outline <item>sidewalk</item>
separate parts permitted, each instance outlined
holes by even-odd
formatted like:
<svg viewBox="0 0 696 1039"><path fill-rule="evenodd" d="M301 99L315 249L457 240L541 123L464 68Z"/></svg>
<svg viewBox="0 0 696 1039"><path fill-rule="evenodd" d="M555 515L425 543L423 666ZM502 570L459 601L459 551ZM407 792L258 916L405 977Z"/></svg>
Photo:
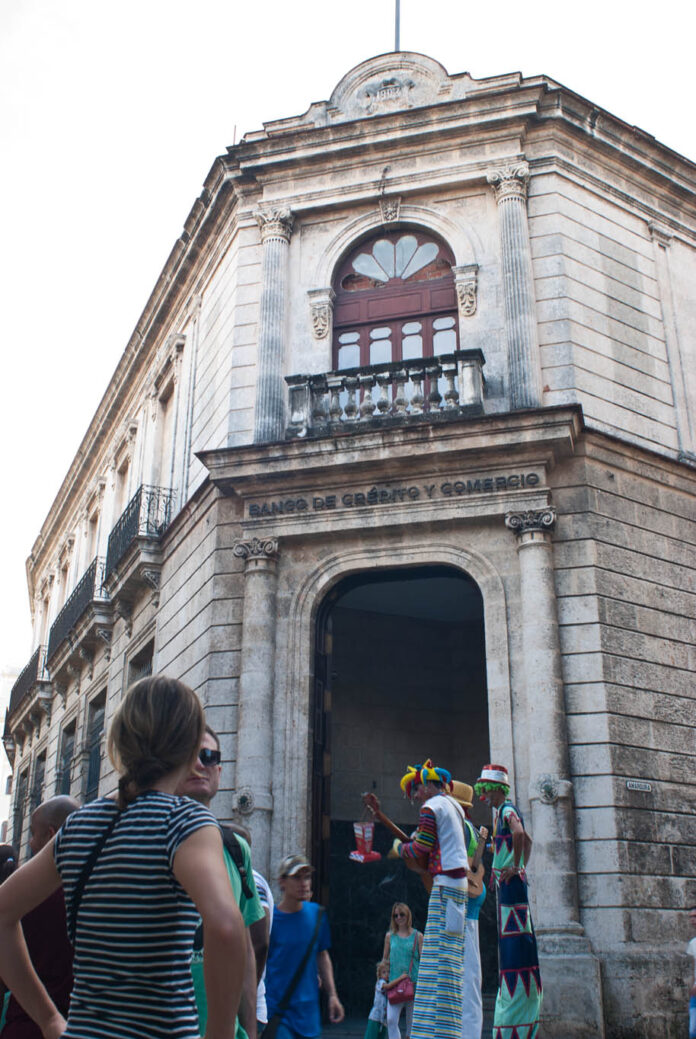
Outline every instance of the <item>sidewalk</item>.
<svg viewBox="0 0 696 1039"><path fill-rule="evenodd" d="M355 1017L346 1018L340 1025L325 1025L322 1032L322 1039L364 1039L367 1022L367 1018ZM493 1016L495 1001L495 994L484 994L483 999L484 1017L482 1035L485 1039L491 1034L493 1022Z"/></svg>

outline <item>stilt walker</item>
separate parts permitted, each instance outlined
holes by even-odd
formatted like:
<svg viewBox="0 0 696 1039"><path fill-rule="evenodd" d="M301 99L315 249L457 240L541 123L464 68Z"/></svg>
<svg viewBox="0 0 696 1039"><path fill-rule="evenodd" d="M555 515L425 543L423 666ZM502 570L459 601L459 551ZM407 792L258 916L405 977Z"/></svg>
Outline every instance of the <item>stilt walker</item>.
<svg viewBox="0 0 696 1039"><path fill-rule="evenodd" d="M532 842L525 830L521 814L509 798L510 787L507 768L496 764L488 764L483 769L475 787L476 794L493 807L496 814L493 835L494 854L492 872L496 884L498 901L499 983L495 1009L493 1039L535 1039L538 1034L542 992L536 941L528 900L526 870Z"/></svg>
<svg viewBox="0 0 696 1039"><path fill-rule="evenodd" d="M447 795L452 786L451 775L446 769L436 768L429 759L422 766L410 767L401 781L401 787L407 795L422 805L416 833L410 842L394 841L394 851L405 860L412 858L425 860L433 881L414 1003L414 1011L410 1039L460 1039L462 1019L462 986L464 965L468 859L466 846L464 813L454 799Z"/></svg>

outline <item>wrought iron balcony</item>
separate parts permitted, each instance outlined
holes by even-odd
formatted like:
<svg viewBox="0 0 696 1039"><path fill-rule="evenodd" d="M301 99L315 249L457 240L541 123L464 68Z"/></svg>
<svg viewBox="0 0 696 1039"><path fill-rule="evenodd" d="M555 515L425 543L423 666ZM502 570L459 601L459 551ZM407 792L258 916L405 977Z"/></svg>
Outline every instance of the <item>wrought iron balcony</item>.
<svg viewBox="0 0 696 1039"><path fill-rule="evenodd" d="M152 486L141 485L129 503L114 527L109 537L104 576L104 580L110 577L135 541L140 538L159 540L171 521L175 496L175 491Z"/></svg>
<svg viewBox="0 0 696 1039"><path fill-rule="evenodd" d="M108 595L103 587L105 561L100 558L95 558L76 586L64 605L50 629L46 657L49 662L60 646L94 600L108 600Z"/></svg>
<svg viewBox="0 0 696 1039"><path fill-rule="evenodd" d="M300 437L344 430L400 424L406 421L438 421L482 413L484 380L482 370L485 361L481 350L466 350L436 357L392 362L310 376L302 375L285 377L289 388L290 423L286 432L288 437Z"/></svg>
<svg viewBox="0 0 696 1039"><path fill-rule="evenodd" d="M27 664L20 674L12 687L8 709L10 717L20 707L40 680L44 680L45 647L40 646L35 651Z"/></svg>

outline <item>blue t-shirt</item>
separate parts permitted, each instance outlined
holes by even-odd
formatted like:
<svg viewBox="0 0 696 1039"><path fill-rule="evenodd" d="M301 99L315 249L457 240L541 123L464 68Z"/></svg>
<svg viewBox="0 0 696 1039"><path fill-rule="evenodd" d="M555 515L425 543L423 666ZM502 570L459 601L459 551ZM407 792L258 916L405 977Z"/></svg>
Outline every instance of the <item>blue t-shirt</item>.
<svg viewBox="0 0 696 1039"><path fill-rule="evenodd" d="M312 902L305 902L299 911L292 913L284 912L276 906L273 917L265 979L268 1016L269 1021L275 1012L297 969L313 935L320 906ZM319 1036L321 1031L317 969L317 954L326 949L330 948L330 933L327 918L324 914L314 946L316 954L310 956L283 1019L285 1025L301 1036L310 1037Z"/></svg>

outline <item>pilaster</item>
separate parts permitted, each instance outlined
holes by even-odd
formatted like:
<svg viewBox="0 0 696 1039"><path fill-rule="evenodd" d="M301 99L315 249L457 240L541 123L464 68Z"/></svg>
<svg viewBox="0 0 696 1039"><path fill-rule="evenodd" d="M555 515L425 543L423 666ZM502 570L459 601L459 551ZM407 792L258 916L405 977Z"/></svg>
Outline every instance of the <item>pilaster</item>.
<svg viewBox="0 0 696 1039"><path fill-rule="evenodd" d="M240 689L238 720L236 773L236 808L253 832L254 854L260 870L267 875L270 868L270 839L273 804L272 787L273 757L273 714L278 543L277 538L254 538L236 542L232 553L245 561L244 606L243 610Z"/></svg>
<svg viewBox="0 0 696 1039"><path fill-rule="evenodd" d="M283 366L285 354L285 335L288 255L294 220L293 213L286 207L262 207L254 214L260 227L263 250L261 299L260 304L254 442L270 442L282 439L285 425L285 387L283 377Z"/></svg>
<svg viewBox="0 0 696 1039"><path fill-rule="evenodd" d="M487 180L493 187L499 211L506 335L507 339L511 408L538 407L542 402L542 387L533 273L526 204L530 172L528 164L522 160L488 170Z"/></svg>
<svg viewBox="0 0 696 1039"><path fill-rule="evenodd" d="M531 870L535 883L535 921L544 991L544 1035L568 1039L587 1039L604 1035L599 965L579 919L573 790L570 775L565 706L554 577L552 534L557 517L553 508L505 514L505 525L516 534L520 573L521 620L524 685L523 694L528 718L530 778L531 834L534 843Z"/></svg>

